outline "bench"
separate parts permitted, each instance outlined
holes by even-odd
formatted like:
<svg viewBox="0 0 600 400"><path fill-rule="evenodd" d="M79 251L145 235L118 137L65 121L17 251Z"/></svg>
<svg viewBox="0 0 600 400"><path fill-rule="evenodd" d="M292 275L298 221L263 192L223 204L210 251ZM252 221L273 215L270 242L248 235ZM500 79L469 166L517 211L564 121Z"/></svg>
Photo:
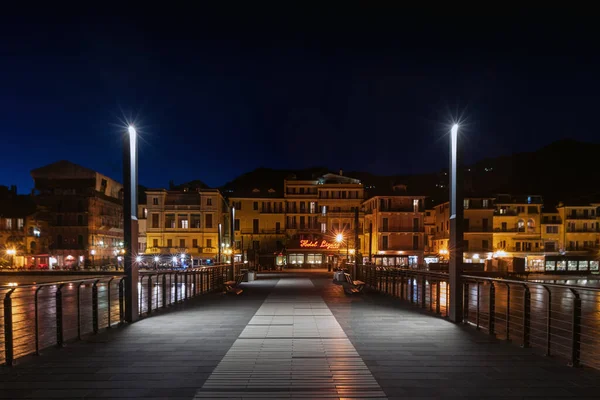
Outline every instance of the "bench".
<svg viewBox="0 0 600 400"><path fill-rule="evenodd" d="M244 291L239 286L242 282L244 275L242 274L238 274L240 275L236 275L236 279L231 281L226 281L224 284L226 293L232 293L238 295L242 293Z"/></svg>
<svg viewBox="0 0 600 400"><path fill-rule="evenodd" d="M352 276L348 273L344 273L345 278L345 282L342 283L342 285L346 294L354 294L361 293L363 290L365 286L365 282L364 282L357 280L352 280Z"/></svg>

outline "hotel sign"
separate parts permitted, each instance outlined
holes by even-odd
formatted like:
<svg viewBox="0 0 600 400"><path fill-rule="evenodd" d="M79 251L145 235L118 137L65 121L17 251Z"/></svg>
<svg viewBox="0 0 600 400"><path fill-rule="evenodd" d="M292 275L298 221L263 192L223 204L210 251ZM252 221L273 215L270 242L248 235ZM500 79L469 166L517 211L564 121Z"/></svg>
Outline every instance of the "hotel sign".
<svg viewBox="0 0 600 400"><path fill-rule="evenodd" d="M325 240L300 240L300 248L328 249L326 250L333 249L339 249L339 243L335 242L329 242Z"/></svg>

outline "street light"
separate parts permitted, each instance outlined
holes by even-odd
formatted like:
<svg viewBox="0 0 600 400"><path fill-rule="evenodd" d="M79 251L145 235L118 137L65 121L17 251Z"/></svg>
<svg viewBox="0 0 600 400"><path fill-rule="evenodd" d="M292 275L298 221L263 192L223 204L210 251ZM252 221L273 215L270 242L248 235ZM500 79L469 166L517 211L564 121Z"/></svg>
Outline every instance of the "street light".
<svg viewBox="0 0 600 400"><path fill-rule="evenodd" d="M463 286L461 280L461 276L463 265L463 241L464 237L463 224L464 210L463 197L462 162L462 147L459 142L458 133L459 125L455 124L451 127L450 136L450 161L449 165L450 179L450 196L449 201L450 205L449 226L450 229L448 251L449 249L449 265L450 305L449 316L450 320L457 323L463 321Z"/></svg>
<svg viewBox="0 0 600 400"><path fill-rule="evenodd" d="M6 254L11 256L11 268L13 267L14 261L14 257L16 254L16 249L12 248L14 249L8 249L6 250Z"/></svg>
<svg viewBox="0 0 600 400"><path fill-rule="evenodd" d="M138 157L137 134L135 127L129 124L126 133L122 135L123 155L123 241L120 247L124 247L125 301L125 320L128 322L134 322L139 318L138 307L138 266L135 262L134 255L137 251L138 241L138 218L137 214L138 200Z"/></svg>

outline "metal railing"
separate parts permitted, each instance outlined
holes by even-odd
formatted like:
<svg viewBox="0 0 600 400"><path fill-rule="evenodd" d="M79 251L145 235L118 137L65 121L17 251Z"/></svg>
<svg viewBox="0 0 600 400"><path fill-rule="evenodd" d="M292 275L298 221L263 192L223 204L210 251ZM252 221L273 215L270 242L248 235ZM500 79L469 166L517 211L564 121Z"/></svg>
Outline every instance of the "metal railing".
<svg viewBox="0 0 600 400"><path fill-rule="evenodd" d="M545 355L565 359L572 366L584 365L600 370L600 288L576 286L541 282L512 280L462 275L464 322L498 338L515 343L526 348L531 347L541 349ZM410 302L441 316L448 317L450 294L448 274L368 265L358 265L356 278L365 282L369 288Z"/></svg>
<svg viewBox="0 0 600 400"><path fill-rule="evenodd" d="M0 311L0 363L11 366L17 358L32 354L39 355L41 350L52 346L61 347L67 342L81 339L83 335L98 333L100 329L109 328L124 322L125 308L125 293L124 276L116 275L38 284L11 286L0 286L0 295L4 301ZM138 282L138 311L140 316L148 316L160 309L179 303L193 297L222 289L225 281L232 279L234 275L230 265L219 265L178 271L140 272Z"/></svg>

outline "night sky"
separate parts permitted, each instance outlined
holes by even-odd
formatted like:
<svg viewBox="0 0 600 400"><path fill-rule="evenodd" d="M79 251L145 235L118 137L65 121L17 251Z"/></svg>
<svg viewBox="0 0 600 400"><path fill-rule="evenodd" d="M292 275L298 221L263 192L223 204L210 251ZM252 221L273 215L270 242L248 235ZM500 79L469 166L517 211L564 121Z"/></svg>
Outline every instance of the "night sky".
<svg viewBox="0 0 600 400"><path fill-rule="evenodd" d="M0 126L1 144L0 185L16 184L22 194L33 188L29 170L64 158L121 180L120 136L124 119L133 119L142 136L140 148L140 184L152 187L166 187L170 179L179 184L196 178L216 187L255 167L298 168L313 166L387 174L437 171L448 164L446 134L453 119L462 118L468 160L532 150L565 137L597 143L600 71L597 21L533 14L496 16L431 15L390 8L315 10L302 9L236 10L232 2L231 10L188 9L164 10L151 17L149 9L115 9L112 16L49 14L6 15L0 19Z"/></svg>

